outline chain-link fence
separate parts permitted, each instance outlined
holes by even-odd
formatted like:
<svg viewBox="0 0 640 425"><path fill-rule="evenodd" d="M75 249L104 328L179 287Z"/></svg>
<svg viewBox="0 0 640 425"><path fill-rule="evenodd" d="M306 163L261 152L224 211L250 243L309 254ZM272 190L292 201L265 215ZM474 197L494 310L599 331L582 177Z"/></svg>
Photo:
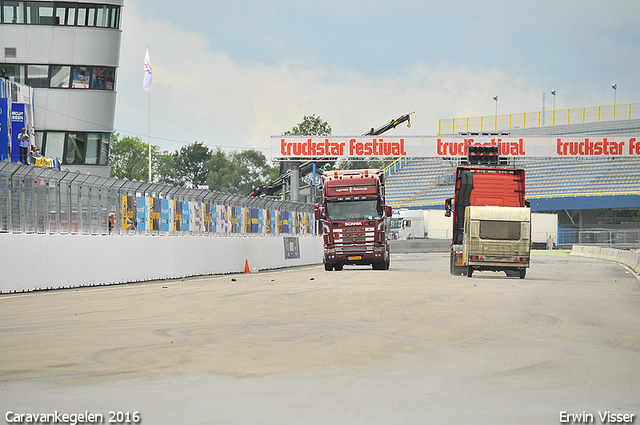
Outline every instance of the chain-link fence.
<svg viewBox="0 0 640 425"><path fill-rule="evenodd" d="M220 235L243 234L269 235L288 234L313 234L313 206L294 202L248 197L206 190L184 188L161 184L131 181L5 162L0 162L0 232L20 233L97 235L109 234L109 214L113 213L115 217L112 234Z"/></svg>
<svg viewBox="0 0 640 425"><path fill-rule="evenodd" d="M640 229L584 229L561 227L558 233L558 246L570 249L573 244L586 245L593 245L605 247L625 249L640 248Z"/></svg>

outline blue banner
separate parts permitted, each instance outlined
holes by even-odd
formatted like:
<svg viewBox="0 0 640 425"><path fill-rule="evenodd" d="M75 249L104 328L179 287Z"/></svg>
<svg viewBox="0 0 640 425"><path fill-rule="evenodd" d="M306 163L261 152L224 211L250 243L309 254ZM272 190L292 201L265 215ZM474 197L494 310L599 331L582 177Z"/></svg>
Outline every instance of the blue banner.
<svg viewBox="0 0 640 425"><path fill-rule="evenodd" d="M171 220L169 208L169 200L165 199L160 200L161 209L160 226L160 230L167 232L170 230L170 222Z"/></svg>
<svg viewBox="0 0 640 425"><path fill-rule="evenodd" d="M189 202L183 200L182 205L182 230L185 231L189 231L190 229L190 219Z"/></svg>
<svg viewBox="0 0 640 425"><path fill-rule="evenodd" d="M19 162L20 158L20 154L19 143L18 138L22 132L22 128L26 128L27 127L26 123L25 106L24 104L12 103L11 117L12 133L11 140L12 138L11 149L11 162Z"/></svg>
<svg viewBox="0 0 640 425"><path fill-rule="evenodd" d="M4 98L0 98L0 161L5 161L8 157L9 135L9 118L8 103L8 99Z"/></svg>
<svg viewBox="0 0 640 425"><path fill-rule="evenodd" d="M137 197L137 206L136 215L137 227L136 225L137 230L148 230L149 228L146 223L148 222L146 218L147 214L147 205L146 198L142 197Z"/></svg>

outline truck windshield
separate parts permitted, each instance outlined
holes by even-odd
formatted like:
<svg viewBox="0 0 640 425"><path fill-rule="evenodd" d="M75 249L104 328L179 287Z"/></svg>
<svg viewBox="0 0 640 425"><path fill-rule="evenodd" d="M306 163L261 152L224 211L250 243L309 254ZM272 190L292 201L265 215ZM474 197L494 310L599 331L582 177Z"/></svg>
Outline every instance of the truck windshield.
<svg viewBox="0 0 640 425"><path fill-rule="evenodd" d="M521 230L520 222L510 221L484 221L480 221L480 230L479 235L481 239L506 240L520 240L520 228Z"/></svg>
<svg viewBox="0 0 640 425"><path fill-rule="evenodd" d="M326 202L326 214L329 219L334 220L353 220L372 219L381 217L381 213L378 207L378 200L365 200L363 201L352 201L330 202Z"/></svg>

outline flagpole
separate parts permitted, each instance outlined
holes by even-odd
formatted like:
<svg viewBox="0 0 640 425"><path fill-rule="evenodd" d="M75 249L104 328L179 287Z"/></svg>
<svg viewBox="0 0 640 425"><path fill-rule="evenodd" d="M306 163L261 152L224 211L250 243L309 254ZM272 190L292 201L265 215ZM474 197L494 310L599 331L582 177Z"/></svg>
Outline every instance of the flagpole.
<svg viewBox="0 0 640 425"><path fill-rule="evenodd" d="M150 125L150 92L152 89L152 70L150 62L149 47L147 46L145 57L144 72L143 89L148 92L148 171L149 183L153 182L152 181L152 172L151 149L151 140L150 133L151 135Z"/></svg>
<svg viewBox="0 0 640 425"><path fill-rule="evenodd" d="M150 89L148 92L148 146L149 144L148 151L148 157L149 179L149 183L153 182L152 181L151 162L151 149L150 128Z"/></svg>

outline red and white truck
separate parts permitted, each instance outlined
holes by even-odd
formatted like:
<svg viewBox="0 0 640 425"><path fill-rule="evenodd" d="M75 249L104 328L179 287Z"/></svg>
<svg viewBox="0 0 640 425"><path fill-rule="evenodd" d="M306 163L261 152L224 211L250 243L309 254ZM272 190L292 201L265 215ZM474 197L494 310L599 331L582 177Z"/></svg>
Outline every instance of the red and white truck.
<svg viewBox="0 0 640 425"><path fill-rule="evenodd" d="M364 170L351 170L327 171L322 174L322 198L321 205L316 204L315 217L322 225L324 252L323 259L325 270L342 270L345 264L362 265L372 265L374 270L388 270L390 262L387 235L387 220L392 214L392 208L385 204L385 195L384 174L382 170L366 169Z"/></svg>
<svg viewBox="0 0 640 425"><path fill-rule="evenodd" d="M490 270L495 271L505 271L508 276L518 276L523 279L530 262L531 228L529 203L525 200L525 174L523 169L511 168L499 165L498 146L468 146L468 165L457 166L454 198L450 198L445 201L445 216L453 216L453 228L450 257L450 271L452 275L464 275L471 277L474 271Z"/></svg>

